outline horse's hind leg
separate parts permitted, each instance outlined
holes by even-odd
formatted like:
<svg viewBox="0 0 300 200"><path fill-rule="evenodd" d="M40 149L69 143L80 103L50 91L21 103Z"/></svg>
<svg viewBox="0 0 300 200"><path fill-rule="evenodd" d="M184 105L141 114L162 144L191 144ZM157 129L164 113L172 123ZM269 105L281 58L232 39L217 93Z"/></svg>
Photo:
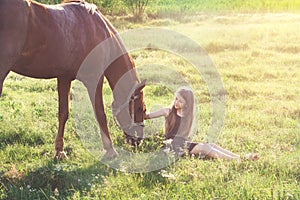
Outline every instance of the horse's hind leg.
<svg viewBox="0 0 300 200"><path fill-rule="evenodd" d="M4 71L1 67L0 65L0 98L2 94L3 84L4 81L9 72L9 70Z"/></svg>
<svg viewBox="0 0 300 200"><path fill-rule="evenodd" d="M1 98L3 86L4 79L2 80L1 78L0 81L0 96Z"/></svg>
<svg viewBox="0 0 300 200"><path fill-rule="evenodd" d="M71 84L71 80L69 79L58 78L57 81L58 89L59 105L58 118L59 122L58 133L55 140L55 151L56 149L55 159L63 159L67 157L64 151L64 132L65 124L68 118L69 112L69 96Z"/></svg>

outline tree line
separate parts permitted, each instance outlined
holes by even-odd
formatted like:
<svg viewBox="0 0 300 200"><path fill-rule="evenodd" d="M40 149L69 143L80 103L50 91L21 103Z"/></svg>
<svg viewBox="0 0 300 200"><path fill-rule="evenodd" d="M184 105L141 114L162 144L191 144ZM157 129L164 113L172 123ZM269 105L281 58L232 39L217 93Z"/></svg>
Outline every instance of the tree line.
<svg viewBox="0 0 300 200"><path fill-rule="evenodd" d="M135 18L140 18L145 14L145 10L148 5L151 1L156 1L154 0L84 0L87 2L92 3L98 6L99 10L105 14L120 15L132 14ZM64 2L66 2L66 0L35 0L41 3L48 4L58 4Z"/></svg>

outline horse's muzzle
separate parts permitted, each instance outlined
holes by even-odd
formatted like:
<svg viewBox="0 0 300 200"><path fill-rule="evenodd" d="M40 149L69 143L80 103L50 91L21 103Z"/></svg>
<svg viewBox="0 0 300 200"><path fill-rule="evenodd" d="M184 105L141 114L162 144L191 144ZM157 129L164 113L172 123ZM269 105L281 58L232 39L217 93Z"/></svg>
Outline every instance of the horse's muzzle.
<svg viewBox="0 0 300 200"><path fill-rule="evenodd" d="M139 123L141 124L136 124L128 129L124 131L125 136L126 140L127 143L133 146L137 146L141 144L144 138L144 123Z"/></svg>

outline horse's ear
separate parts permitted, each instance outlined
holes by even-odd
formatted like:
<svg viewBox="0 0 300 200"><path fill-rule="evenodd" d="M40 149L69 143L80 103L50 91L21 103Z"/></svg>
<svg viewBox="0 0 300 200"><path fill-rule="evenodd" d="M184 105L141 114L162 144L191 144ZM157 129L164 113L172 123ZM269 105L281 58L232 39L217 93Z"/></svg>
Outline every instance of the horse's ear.
<svg viewBox="0 0 300 200"><path fill-rule="evenodd" d="M138 83L137 88L136 86L136 91L140 91L144 88L146 84L146 80L141 81L143 82Z"/></svg>

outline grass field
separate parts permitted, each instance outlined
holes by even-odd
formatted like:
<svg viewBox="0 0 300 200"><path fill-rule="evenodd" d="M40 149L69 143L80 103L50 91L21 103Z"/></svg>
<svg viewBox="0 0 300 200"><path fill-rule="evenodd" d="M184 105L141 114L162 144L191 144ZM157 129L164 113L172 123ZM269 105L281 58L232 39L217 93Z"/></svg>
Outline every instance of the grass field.
<svg viewBox="0 0 300 200"><path fill-rule="evenodd" d="M185 157L166 167L146 173L130 173L113 169L99 161L100 158L89 151L76 126L76 111L74 97L80 84L75 82L72 92L72 115L67 124L65 138L66 151L70 159L58 162L53 161L54 149L54 140L57 129L57 103L56 80L43 81L27 78L11 73L5 82L0 104L0 199L300 199L300 41L300 15L293 13L253 13L201 14L186 16L182 21L163 18L144 22L140 24L132 24L121 21L114 21L118 29L122 31L129 29L144 27L159 27L183 34L195 41L208 52L220 75L226 91L226 112L224 125L216 143L221 146L241 155L251 152L258 152L260 159L254 162L247 161L233 162L218 160L207 160ZM178 85L187 84L194 88L197 102L197 119L194 140L201 141L205 140L207 131L210 126L212 110L211 99L204 81L191 65L179 56L164 51L148 49L132 52L142 80L147 79L149 84L145 89L145 101L150 110L160 106L170 106L173 91ZM110 110L111 93L106 84L104 90L109 125L113 140L116 145L133 152L145 152L159 149L163 138L163 121L159 120L147 123L146 132L154 135L137 149L133 149L126 145L122 134L113 121Z"/></svg>
<svg viewBox="0 0 300 200"><path fill-rule="evenodd" d="M280 12L285 11L295 12L299 10L300 6L300 2L292 0L276 0L278 1L270 0L253 0L249 1L239 0L232 0L228 1L218 0L200 0L202 1L194 0L155 0L150 2L149 11L153 11L161 15L178 13L176 14L186 14L198 12L247 12L251 13L260 12Z"/></svg>

